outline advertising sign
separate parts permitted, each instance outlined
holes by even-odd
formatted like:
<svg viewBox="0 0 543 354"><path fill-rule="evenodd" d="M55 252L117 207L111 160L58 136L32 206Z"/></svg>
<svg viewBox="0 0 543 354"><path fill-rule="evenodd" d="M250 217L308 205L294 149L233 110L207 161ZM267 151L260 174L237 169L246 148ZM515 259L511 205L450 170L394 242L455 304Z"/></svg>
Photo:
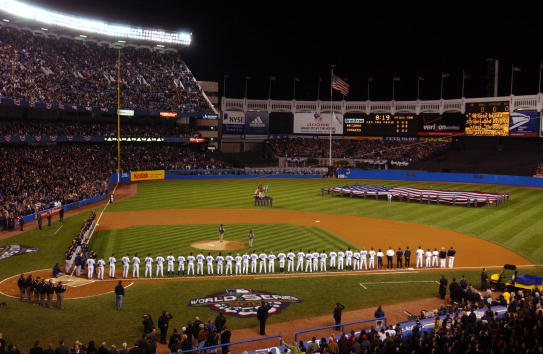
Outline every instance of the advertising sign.
<svg viewBox="0 0 543 354"><path fill-rule="evenodd" d="M245 116L245 134L268 134L269 120L269 115L267 112L255 111L248 111Z"/></svg>
<svg viewBox="0 0 543 354"><path fill-rule="evenodd" d="M131 171L130 173L131 177L131 181L135 181L154 180L160 180L164 179L165 174L165 170L150 170L148 171Z"/></svg>
<svg viewBox="0 0 543 354"><path fill-rule="evenodd" d="M466 119L464 115L460 113L446 113L442 114L422 113L419 118L419 130L417 134L420 136L461 136L465 134L465 123Z"/></svg>
<svg viewBox="0 0 543 354"><path fill-rule="evenodd" d="M293 132L296 134L326 135L328 135L331 129L332 134L337 135L343 135L343 115L339 113L297 113L294 115L293 128Z"/></svg>
<svg viewBox="0 0 543 354"><path fill-rule="evenodd" d="M540 121L539 112L535 110L518 110L520 111L515 111L510 114L509 127L509 136L528 137L534 137L538 136L538 129L540 125Z"/></svg>
<svg viewBox="0 0 543 354"><path fill-rule="evenodd" d="M225 111L223 114L223 121L222 132L225 134L243 134L245 125L245 113L240 111Z"/></svg>

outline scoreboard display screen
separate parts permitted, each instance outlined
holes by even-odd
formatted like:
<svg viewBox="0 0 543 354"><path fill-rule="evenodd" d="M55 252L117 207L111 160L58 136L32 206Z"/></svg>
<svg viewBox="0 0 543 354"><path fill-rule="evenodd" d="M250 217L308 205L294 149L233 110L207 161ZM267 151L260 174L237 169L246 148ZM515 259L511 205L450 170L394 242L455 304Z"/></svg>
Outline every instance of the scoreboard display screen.
<svg viewBox="0 0 543 354"><path fill-rule="evenodd" d="M355 115L351 114L346 114L344 118L344 135L353 136L416 136L418 129L418 117L414 114L406 114L400 113L396 114L382 113L369 114L371 115L359 114Z"/></svg>
<svg viewBox="0 0 543 354"><path fill-rule="evenodd" d="M499 102L471 103L466 104L466 115L465 136L509 136L509 127L510 111L509 102L505 101L501 101Z"/></svg>

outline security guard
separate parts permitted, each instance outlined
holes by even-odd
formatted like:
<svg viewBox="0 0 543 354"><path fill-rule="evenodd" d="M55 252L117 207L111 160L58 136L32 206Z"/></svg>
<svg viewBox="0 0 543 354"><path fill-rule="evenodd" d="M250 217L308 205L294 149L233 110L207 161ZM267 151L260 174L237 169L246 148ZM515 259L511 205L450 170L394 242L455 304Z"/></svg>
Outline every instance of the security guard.
<svg viewBox="0 0 543 354"><path fill-rule="evenodd" d="M48 308L52 308L52 299L55 287L52 280L49 280L45 287L46 291L47 305Z"/></svg>
<svg viewBox="0 0 543 354"><path fill-rule="evenodd" d="M24 274L21 274L19 280L18 278L17 284L19 289L20 301L23 303L26 292L26 281L24 277Z"/></svg>
<svg viewBox="0 0 543 354"><path fill-rule="evenodd" d="M62 282L59 282L55 288L55 290L57 301L57 308L59 309L63 309L63 305L64 293L66 292L66 288L62 285Z"/></svg>

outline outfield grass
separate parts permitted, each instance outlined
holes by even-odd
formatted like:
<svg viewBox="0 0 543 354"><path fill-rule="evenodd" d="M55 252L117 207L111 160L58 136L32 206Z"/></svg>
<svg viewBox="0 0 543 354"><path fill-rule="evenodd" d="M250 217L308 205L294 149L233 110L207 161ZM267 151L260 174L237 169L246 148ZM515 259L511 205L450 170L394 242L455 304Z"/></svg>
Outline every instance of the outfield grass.
<svg viewBox="0 0 543 354"><path fill-rule="evenodd" d="M161 255L165 257L171 251L176 257L181 254L186 255L190 252L208 252L190 247L191 242L206 240L217 240L217 225L168 225L166 226L141 226L97 232L91 241L91 249L95 250L99 255L106 257L113 253L119 256L127 253L131 255L137 253L141 256L150 254L154 257ZM245 252L250 250L247 243L247 232L252 229L255 235L254 250L273 251L273 252L303 249L304 253L308 248L329 251L356 247L346 241L319 227L309 226L299 226L287 224L250 224L236 225L230 224L226 226L227 240L245 243L246 247L232 252ZM215 256L219 252L210 252ZM223 251L223 255L227 253Z"/></svg>
<svg viewBox="0 0 543 354"><path fill-rule="evenodd" d="M410 274L370 275L309 278L225 280L184 282L138 283L127 289L126 301L121 312L114 311L114 295L108 294L93 298L66 301L66 311L49 310L26 304L19 304L16 300L1 296L0 301L7 301L7 308L0 308L0 332L26 352L35 338L45 342L57 342L61 337L72 343L74 339L103 341L119 344L123 340L133 341L139 336L142 313L151 313L155 319L164 308L175 315L172 325L176 327L198 315L203 318L215 317L215 313L206 308L187 307L190 299L237 287L268 291L300 297L304 302L290 305L282 314L269 318L271 323L330 313L336 300L344 303L348 310L437 295L437 284L417 283L400 285L373 285L364 290L358 285L362 281L436 280L442 273L416 273ZM274 208L366 216L404 221L436 226L479 237L505 246L538 263L543 263L543 220L543 191L500 186L396 182L371 182L371 184L430 187L449 189L477 190L512 193L510 201L500 208L472 208L401 202L389 204L382 200L321 196L320 187L351 183L356 181L255 179L257 180L196 180L140 183L137 197L112 204L108 210L139 210L157 208L253 208L251 195L258 183L270 184L270 193L274 196ZM168 251L185 250L191 234L191 242L197 238L216 239L216 225L176 225L161 227L136 227L99 233L94 245L102 253L121 252L158 253ZM39 252L14 257L0 261L0 279L22 272L52 267L53 263L62 261L64 252L86 216L88 212L64 220L62 229L55 233L61 224L57 223L40 231L34 230L9 239L0 241L0 245L17 243L40 248ZM273 250L277 247L273 237L286 237L293 247L308 238L322 241L323 237L339 243L345 242L317 227L301 227L283 224L255 225L255 246ZM239 319L228 317L228 323L233 329L257 325L256 319ZM248 225L227 225L227 235L241 235L240 242L245 240ZM477 285L480 272L462 272ZM461 272L445 272L446 277L460 276ZM539 268L529 271L540 275L543 270Z"/></svg>

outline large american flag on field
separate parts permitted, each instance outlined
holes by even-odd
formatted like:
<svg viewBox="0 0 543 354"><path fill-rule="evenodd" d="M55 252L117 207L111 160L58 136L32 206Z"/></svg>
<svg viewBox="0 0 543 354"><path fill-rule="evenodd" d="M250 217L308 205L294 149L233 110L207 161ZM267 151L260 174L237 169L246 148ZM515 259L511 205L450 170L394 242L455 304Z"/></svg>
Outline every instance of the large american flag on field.
<svg viewBox="0 0 543 354"><path fill-rule="evenodd" d="M332 75L332 88L343 93L341 94L345 96L348 94L350 87L346 82L337 76L336 75Z"/></svg>

